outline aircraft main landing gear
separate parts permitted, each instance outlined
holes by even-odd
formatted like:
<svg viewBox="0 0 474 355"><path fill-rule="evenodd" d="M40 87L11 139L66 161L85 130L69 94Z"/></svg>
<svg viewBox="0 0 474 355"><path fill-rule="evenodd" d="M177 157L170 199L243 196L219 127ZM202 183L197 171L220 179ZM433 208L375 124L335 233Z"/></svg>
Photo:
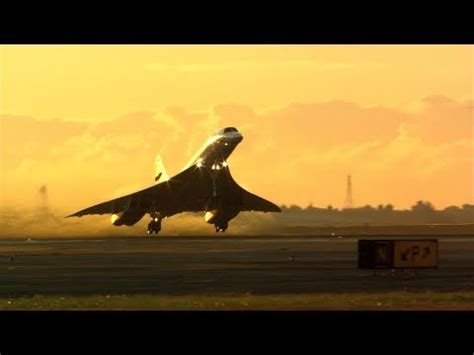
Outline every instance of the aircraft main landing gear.
<svg viewBox="0 0 474 355"><path fill-rule="evenodd" d="M161 229L161 218L155 217L154 217L150 223L148 225L148 229L147 233L150 234L154 234L152 233L158 234L158 233Z"/></svg>
<svg viewBox="0 0 474 355"><path fill-rule="evenodd" d="M226 228L227 230L228 224L226 223L221 225L215 224L215 229L216 233L219 232L225 232Z"/></svg>

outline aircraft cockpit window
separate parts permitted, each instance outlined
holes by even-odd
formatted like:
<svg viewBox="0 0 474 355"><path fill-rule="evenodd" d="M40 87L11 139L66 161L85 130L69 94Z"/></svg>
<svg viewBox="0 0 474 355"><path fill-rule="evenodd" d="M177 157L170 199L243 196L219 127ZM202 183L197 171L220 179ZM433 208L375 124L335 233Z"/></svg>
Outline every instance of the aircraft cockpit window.
<svg viewBox="0 0 474 355"><path fill-rule="evenodd" d="M229 127L225 128L223 133L234 132L238 132L238 130L236 128L232 127Z"/></svg>
<svg viewBox="0 0 474 355"><path fill-rule="evenodd" d="M222 135L226 133L233 132L238 132L238 130L234 127L227 127L222 129L216 134Z"/></svg>

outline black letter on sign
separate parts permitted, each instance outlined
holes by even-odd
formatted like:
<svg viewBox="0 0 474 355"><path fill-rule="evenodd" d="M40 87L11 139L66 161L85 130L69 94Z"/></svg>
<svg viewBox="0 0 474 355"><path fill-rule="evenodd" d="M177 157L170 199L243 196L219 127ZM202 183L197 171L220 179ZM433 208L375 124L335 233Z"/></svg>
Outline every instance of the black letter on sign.
<svg viewBox="0 0 474 355"><path fill-rule="evenodd" d="M414 260L415 256L418 255L419 255L419 246L413 246L412 249L412 260Z"/></svg>

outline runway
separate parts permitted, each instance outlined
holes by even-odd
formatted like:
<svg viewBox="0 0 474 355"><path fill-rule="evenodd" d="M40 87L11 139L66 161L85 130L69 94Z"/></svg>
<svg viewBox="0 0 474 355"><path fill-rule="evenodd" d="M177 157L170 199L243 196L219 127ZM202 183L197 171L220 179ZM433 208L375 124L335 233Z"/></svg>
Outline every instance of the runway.
<svg viewBox="0 0 474 355"><path fill-rule="evenodd" d="M407 287L412 291L474 291L474 237L438 236L440 261L438 269L421 270L407 279L399 273L381 272L375 277L371 271L357 269L357 237L299 236L271 237L217 237L173 237L74 239L0 240L0 297L14 297L36 295L100 295L155 294L179 295L194 294L289 294L331 292L349 293L354 292L400 291ZM423 238L434 238L427 235Z"/></svg>

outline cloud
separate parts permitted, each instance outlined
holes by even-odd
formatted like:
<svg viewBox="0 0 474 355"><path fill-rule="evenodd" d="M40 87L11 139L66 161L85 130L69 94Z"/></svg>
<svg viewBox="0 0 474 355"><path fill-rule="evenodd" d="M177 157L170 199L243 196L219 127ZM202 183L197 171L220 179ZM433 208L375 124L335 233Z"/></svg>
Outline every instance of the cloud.
<svg viewBox="0 0 474 355"><path fill-rule="evenodd" d="M410 112L384 107L365 107L352 102L337 100L322 102L295 103L277 108L262 110L236 103L218 104L208 111L192 112L183 107L171 106L161 112L137 111L100 123L79 123L60 119L46 120L17 116L2 116L2 206L30 206L37 203L38 185L47 184L50 207L60 215L66 215L78 209L149 186L154 183L154 157L160 152L169 175L177 173L208 136L224 126L235 126L243 133L244 139L229 160L234 178L245 188L277 203L305 205L311 201L318 205L341 205L344 199L345 177L349 172L353 175L355 200L359 203L392 203L399 207L408 207L417 198L431 200L438 207L469 202L472 198L473 158L472 103L437 95L424 98L420 111Z"/></svg>
<svg viewBox="0 0 474 355"><path fill-rule="evenodd" d="M427 142L437 144L444 142L450 142L463 139L472 139L474 131L474 108L469 99L463 102L459 102L442 95L432 95L424 98L422 101L424 105L423 109L411 117L407 122L407 129L412 133Z"/></svg>
<svg viewBox="0 0 474 355"><path fill-rule="evenodd" d="M87 124L80 122L73 122L59 119L39 120L32 117L15 115L0 115L0 125L2 153L1 158L4 169L13 169L19 165L25 160L31 160L42 159L48 156L52 148L60 146L69 139L73 137L82 135L87 130Z"/></svg>
<svg viewBox="0 0 474 355"><path fill-rule="evenodd" d="M360 203L391 202L403 207L408 206L415 196L422 199L432 199L439 206L472 201L473 155L473 115L468 102L461 102L442 96L432 96L424 99L423 110L412 112L383 107L364 107L355 103L338 100L318 103L296 103L281 108L255 113L250 107L226 106L215 111L223 126L237 116L239 124L247 124L245 135L249 142L238 147L239 153L231 157L238 167L232 171L238 175L238 181L248 182L249 188L260 191L268 196L286 197L280 203L319 201L323 204L339 205L344 201L345 175L349 173L355 174L356 194ZM262 171L272 178L262 184Z"/></svg>

